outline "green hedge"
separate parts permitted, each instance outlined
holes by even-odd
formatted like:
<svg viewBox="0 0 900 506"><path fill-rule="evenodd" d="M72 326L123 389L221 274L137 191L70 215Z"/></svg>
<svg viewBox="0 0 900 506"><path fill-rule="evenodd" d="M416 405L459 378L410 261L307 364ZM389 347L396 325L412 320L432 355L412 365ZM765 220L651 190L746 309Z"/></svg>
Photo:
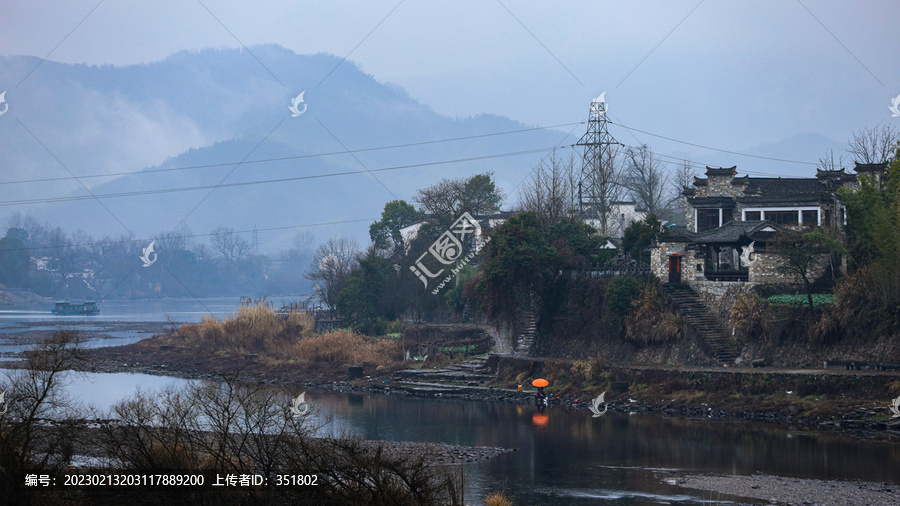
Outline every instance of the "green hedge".
<svg viewBox="0 0 900 506"><path fill-rule="evenodd" d="M776 304L805 305L808 305L808 300L807 295L803 294L792 295L786 294L779 294L768 297L769 302ZM812 295L814 307L833 303L834 297L832 294L814 294Z"/></svg>

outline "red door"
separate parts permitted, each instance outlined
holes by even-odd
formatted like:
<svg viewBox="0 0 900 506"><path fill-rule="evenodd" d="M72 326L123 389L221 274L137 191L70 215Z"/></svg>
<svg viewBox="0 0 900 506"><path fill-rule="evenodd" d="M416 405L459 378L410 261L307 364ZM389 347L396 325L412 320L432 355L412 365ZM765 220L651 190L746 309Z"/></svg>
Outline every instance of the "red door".
<svg viewBox="0 0 900 506"><path fill-rule="evenodd" d="M681 257L678 255L674 255L669 257L669 284L681 284Z"/></svg>

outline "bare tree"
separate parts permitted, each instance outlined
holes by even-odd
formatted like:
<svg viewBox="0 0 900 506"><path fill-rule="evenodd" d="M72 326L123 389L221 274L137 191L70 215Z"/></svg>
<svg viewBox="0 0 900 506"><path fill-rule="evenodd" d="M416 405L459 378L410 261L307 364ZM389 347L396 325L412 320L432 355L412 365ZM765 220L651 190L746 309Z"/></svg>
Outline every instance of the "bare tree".
<svg viewBox="0 0 900 506"><path fill-rule="evenodd" d="M576 168L574 155L570 155L567 159L560 159L554 149L546 161L542 160L533 170L533 174L523 185L519 193L521 210L534 211L542 222L549 224L557 223L568 216L576 208L578 201L578 190L577 185L579 175Z"/></svg>
<svg viewBox="0 0 900 506"><path fill-rule="evenodd" d="M250 252L251 248L250 242L243 238L232 229L222 226L211 231L211 242L215 250L222 254L225 259L230 262L235 262L240 260Z"/></svg>
<svg viewBox="0 0 900 506"><path fill-rule="evenodd" d="M336 310L336 304L339 293L345 287L352 270L357 264L356 258L360 251L356 241L352 238L331 238L317 248L313 256L312 261L305 277L316 284L313 289L315 297L332 311Z"/></svg>
<svg viewBox="0 0 900 506"><path fill-rule="evenodd" d="M861 164L885 163L894 156L897 145L900 140L900 130L890 124L882 124L882 125L853 132L853 137L849 144L848 152L852 155L853 160Z"/></svg>
<svg viewBox="0 0 900 506"><path fill-rule="evenodd" d="M177 251L187 251L192 249L193 245L191 228L187 224L183 224L176 229L157 235L152 239L155 240L160 251L165 251L171 254Z"/></svg>
<svg viewBox="0 0 900 506"><path fill-rule="evenodd" d="M792 277L797 281L802 283L807 296L809 310L812 311L814 306L813 289L814 276L821 271L828 260L828 237L820 231L805 232L789 229L785 229L777 232L768 243L769 250L777 255L781 262L777 268L780 273Z"/></svg>
<svg viewBox="0 0 900 506"><path fill-rule="evenodd" d="M598 221L600 225L600 232L604 235L612 235L619 220L612 220L613 203L621 198L624 189L623 184L624 171L620 161L620 146L616 144L609 147L606 159L598 162L604 164L599 167L584 167L589 163L586 152L582 168L582 178L579 182L579 200L588 206L584 210L587 216Z"/></svg>
<svg viewBox="0 0 900 506"><path fill-rule="evenodd" d="M64 289L68 287L68 280L83 268L86 257L85 250L83 246L84 242L89 240L82 232L71 236L58 227L47 231L44 255L49 261L49 266L59 277L58 287Z"/></svg>
<svg viewBox="0 0 900 506"><path fill-rule="evenodd" d="M11 504L25 504L31 502L24 499L34 491L23 488L25 473L30 472L46 472L53 469L59 469L68 464L74 450L73 443L76 433L76 420L84 416L63 389L66 383L66 371L85 363L83 341L79 334L69 331L58 331L43 341L33 350L27 352L23 367L9 373L8 380L0 383L0 390L4 395L0 415L0 488L4 494L4 502Z"/></svg>
<svg viewBox="0 0 900 506"><path fill-rule="evenodd" d="M114 467L149 473L177 469L183 472L214 471L238 475L255 472L269 477L302 474L317 477L314 487L278 487L272 490L255 490L250 487L225 491L214 487L203 492L204 503L388 504L462 504L464 475L451 473L433 464L426 451L412 457L396 450L394 445L381 441L367 441L345 435L337 437L312 437L330 421L313 409L302 414L294 411L294 400L282 392L232 376L221 382L167 389L157 394L139 393L115 405L104 417L117 419L118 423L104 424L99 429L98 446ZM149 487L141 497L145 503L172 502L197 502L196 497L187 487L166 490Z"/></svg>
<svg viewBox="0 0 900 506"><path fill-rule="evenodd" d="M297 231L292 238L290 248L281 252L280 257L284 264L290 272L300 272L311 256L313 252L314 235L307 231Z"/></svg>
<svg viewBox="0 0 900 506"><path fill-rule="evenodd" d="M503 193L495 185L491 172L466 178L452 179L443 179L439 183L418 191L415 200L427 214L431 214L437 223L444 227L449 227L464 211L474 215L481 214L488 214L498 211L504 199Z"/></svg>
<svg viewBox="0 0 900 506"><path fill-rule="evenodd" d="M644 144L636 148L627 148L626 153L626 164L625 185L635 200L637 206L642 208L651 214L659 215L665 204L669 183L669 175L662 169L661 164L648 145Z"/></svg>
<svg viewBox="0 0 900 506"><path fill-rule="evenodd" d="M836 161L834 157L834 153L832 149L828 149L824 155L818 159L817 166L817 170L827 171L840 170L843 166L843 157L840 155Z"/></svg>
<svg viewBox="0 0 900 506"><path fill-rule="evenodd" d="M674 213L679 223L686 223L688 219L687 214L689 207L686 202L683 193L684 189L692 186L696 173L692 163L685 159L680 166L675 171L671 178L671 187L668 205Z"/></svg>

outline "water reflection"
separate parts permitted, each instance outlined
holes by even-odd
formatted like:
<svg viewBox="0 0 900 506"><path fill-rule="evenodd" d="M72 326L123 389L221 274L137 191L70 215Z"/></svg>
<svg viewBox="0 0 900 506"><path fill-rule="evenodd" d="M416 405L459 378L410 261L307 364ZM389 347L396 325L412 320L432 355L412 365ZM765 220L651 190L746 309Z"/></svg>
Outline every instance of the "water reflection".
<svg viewBox="0 0 900 506"><path fill-rule="evenodd" d="M857 479L869 481L900 481L900 444L855 440L837 435L796 433L759 423L677 419L651 414L633 416L612 411L602 417L592 418L590 412L550 409L541 415L531 406L407 398L400 396L365 396L364 403L328 392L310 396L324 411L333 413L343 426L362 437L518 448L516 452L473 466L475 484L486 493L505 484L520 503L549 502L552 494L566 503L590 503L599 499L643 502L703 500L701 495L685 498L685 491L660 482L667 469L749 475L757 471L778 475L826 479ZM718 494L705 499L723 500Z"/></svg>
<svg viewBox="0 0 900 506"><path fill-rule="evenodd" d="M793 432L759 423L669 418L655 414L629 415L612 411L595 419L588 410L547 409L542 415L530 406L361 394L342 394L330 391L307 390L306 399L322 419L334 418L326 433L336 434L345 431L370 439L405 440L481 446L501 446L518 450L489 461L469 465L469 502L479 502L489 492L504 488L517 504L594 504L600 501L612 504L634 504L728 502L721 494L686 491L664 482L669 470L746 474L762 471L768 474L809 478L900 482L900 444L857 440L837 435ZM133 394L137 386L150 390L186 383L186 380L138 374L87 374L70 386L69 391L84 401L102 408Z"/></svg>

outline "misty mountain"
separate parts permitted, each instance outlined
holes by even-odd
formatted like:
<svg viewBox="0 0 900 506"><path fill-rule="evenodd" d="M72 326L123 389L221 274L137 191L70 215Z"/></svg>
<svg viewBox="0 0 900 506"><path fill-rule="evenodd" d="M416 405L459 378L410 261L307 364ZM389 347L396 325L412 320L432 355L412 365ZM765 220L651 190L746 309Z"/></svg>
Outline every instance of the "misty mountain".
<svg viewBox="0 0 900 506"><path fill-rule="evenodd" d="M369 221L377 218L385 202L397 198L410 200L417 189L444 179L493 170L501 188L511 192L543 154L520 155L321 178L177 192L168 190L371 170L473 158L550 147L560 143L566 134L557 130L539 130L505 135L479 136L529 128L507 118L486 115L455 119L439 115L395 85L380 83L350 62L331 55L299 55L278 46L252 47L253 55L241 50L210 50L178 53L160 62L124 67L62 64L24 56L0 58L0 71L10 111L0 119L0 138L4 139L4 155L0 161L1 181L79 176L79 180L46 181L22 184L0 184L0 220L17 210L69 229L81 229L97 237L132 233L141 238L168 231L184 223L197 235L221 225L243 230L285 227L352 220L366 220L355 224L322 226L308 229L320 240L336 234L352 234L365 240ZM283 247L295 230L260 233L261 250ZM472 139L346 154L346 151L474 136ZM85 196L71 202L9 205L9 201ZM288 106L301 91L307 108L303 115L293 118ZM97 195L143 192L162 192L94 200L88 192ZM139 171L126 176L84 177ZM29 75L17 88L12 85Z"/></svg>
<svg viewBox="0 0 900 506"><path fill-rule="evenodd" d="M384 203L395 198L411 200L416 190L445 178L493 171L500 187L509 194L508 204L516 202L516 188L545 153L500 157L491 156L575 143L585 129L539 130L501 135L490 134L527 129L527 125L502 117L487 115L464 118L447 118L414 99L396 85L379 82L352 63L329 54L299 55L276 45L253 47L252 52L228 49L177 53L159 62L123 67L61 64L28 56L0 57L0 91L5 88L9 111L0 118L3 155L0 159L0 221L17 211L71 230L81 229L98 238L132 233L142 239L186 225L194 234L206 234L219 225L239 230L264 229L259 235L262 252L286 247L295 230L309 230L318 240L349 233L366 243L368 224L378 217ZM817 134L805 134L745 151L754 155L814 162L830 148L840 157L846 146ZM740 172L758 175L812 176L816 167L719 153L687 158L713 166L737 165ZM306 109L300 117L292 117L289 105L301 91ZM85 197L77 201L30 204L9 202L62 197ZM416 143L421 145L349 153L345 151ZM13 185L2 182L46 178L63 179ZM92 199L93 195L128 194L114 198ZM229 185L270 180L281 181L240 186ZM449 142L429 142L460 137L474 138ZM352 172L335 177L298 178ZM290 227L330 223L305 229ZM379 169L412 166L385 171Z"/></svg>

